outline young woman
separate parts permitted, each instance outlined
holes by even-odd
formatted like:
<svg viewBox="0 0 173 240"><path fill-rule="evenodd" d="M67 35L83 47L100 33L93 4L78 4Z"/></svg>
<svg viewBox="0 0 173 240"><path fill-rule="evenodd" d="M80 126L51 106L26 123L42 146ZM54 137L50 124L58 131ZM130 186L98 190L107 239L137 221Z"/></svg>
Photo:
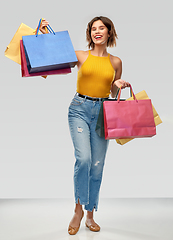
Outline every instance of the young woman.
<svg viewBox="0 0 173 240"><path fill-rule="evenodd" d="M89 22L86 31L86 36L88 43L89 51L76 51L78 61L77 65L78 69L77 86L77 91L69 107L69 113L68 115L70 131L75 151L75 156L76 160L74 168L74 181L75 207L74 215L68 227L68 234L73 235L79 231L80 223L84 214L82 207L84 204L87 211L86 221L85 224L91 231L99 231L100 227L94 220L93 216L94 208L97 212L99 195L105 158L108 145L108 141L103 138L99 137L95 131L97 120L102 99L107 98L110 96L115 97L119 87L122 86L122 88L129 87L129 83L121 79L122 69L122 63L121 59L115 56L108 54L107 47L111 47L116 46L116 41L117 35L112 21L108 17L99 16L101 17L96 17ZM42 33L46 33L45 28L48 24L47 20L43 20L40 29Z"/></svg>

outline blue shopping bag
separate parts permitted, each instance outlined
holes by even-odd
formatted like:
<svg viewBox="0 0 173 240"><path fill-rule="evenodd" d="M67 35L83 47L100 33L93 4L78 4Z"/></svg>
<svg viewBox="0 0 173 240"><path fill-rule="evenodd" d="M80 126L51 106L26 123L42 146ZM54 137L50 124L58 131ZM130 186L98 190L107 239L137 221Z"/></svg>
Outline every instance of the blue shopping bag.
<svg viewBox="0 0 173 240"><path fill-rule="evenodd" d="M48 24L48 28L50 32L49 34L42 34L38 35L39 26L38 26L36 35L23 36L22 38L24 47L27 64L28 69L29 73L34 73L43 71L47 71L74 67L78 61L70 38L68 31L66 31L54 32L50 26Z"/></svg>

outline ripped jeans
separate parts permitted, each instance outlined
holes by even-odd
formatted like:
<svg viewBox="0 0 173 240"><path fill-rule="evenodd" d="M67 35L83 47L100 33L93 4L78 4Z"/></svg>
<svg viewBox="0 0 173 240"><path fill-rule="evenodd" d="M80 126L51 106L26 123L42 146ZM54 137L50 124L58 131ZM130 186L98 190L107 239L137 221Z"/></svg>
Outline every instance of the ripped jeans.
<svg viewBox="0 0 173 240"><path fill-rule="evenodd" d="M87 100L89 99L79 97L78 95L75 95L69 107L68 119L69 123L70 132L75 150L74 154L75 154L76 161L74 167L74 185L75 203L78 203L78 198L81 205L85 205L86 210L91 211L95 208L96 212L98 207L99 192L101 184L104 164L107 149L108 145L108 141L103 138L99 137L95 131L98 116L101 104L101 100L97 101Z"/></svg>

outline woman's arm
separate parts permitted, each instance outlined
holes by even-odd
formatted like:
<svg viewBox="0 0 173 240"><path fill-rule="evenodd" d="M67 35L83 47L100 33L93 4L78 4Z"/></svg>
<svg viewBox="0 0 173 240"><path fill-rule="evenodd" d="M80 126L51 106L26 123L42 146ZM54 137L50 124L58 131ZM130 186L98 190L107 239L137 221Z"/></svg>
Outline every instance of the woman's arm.
<svg viewBox="0 0 173 240"><path fill-rule="evenodd" d="M122 62L120 58L116 57L115 57L111 55L111 62L114 68L116 73L115 76L114 80L111 87L111 95L114 99L116 95L119 87L122 86L122 88L125 88L130 86L131 85L127 82L121 79L122 71Z"/></svg>

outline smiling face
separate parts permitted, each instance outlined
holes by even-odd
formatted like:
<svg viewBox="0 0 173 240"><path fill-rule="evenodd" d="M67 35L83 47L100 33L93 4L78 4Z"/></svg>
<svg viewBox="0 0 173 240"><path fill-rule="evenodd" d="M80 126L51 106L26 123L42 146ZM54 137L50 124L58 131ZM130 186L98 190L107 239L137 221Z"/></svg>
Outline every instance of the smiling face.
<svg viewBox="0 0 173 240"><path fill-rule="evenodd" d="M91 28L91 34L92 42L93 40L94 44L99 45L103 45L103 44L107 45L108 37L110 36L108 32L108 28L105 26L101 20L99 20L94 22Z"/></svg>

